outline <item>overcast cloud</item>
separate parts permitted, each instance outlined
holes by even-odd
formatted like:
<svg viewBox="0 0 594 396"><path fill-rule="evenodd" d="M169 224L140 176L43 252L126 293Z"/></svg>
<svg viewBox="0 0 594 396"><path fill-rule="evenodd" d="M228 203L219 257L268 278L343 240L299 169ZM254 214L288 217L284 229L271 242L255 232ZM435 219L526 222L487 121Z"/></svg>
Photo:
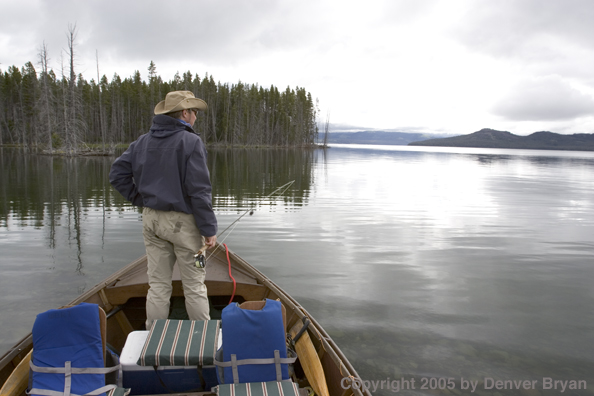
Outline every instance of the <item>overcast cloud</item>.
<svg viewBox="0 0 594 396"><path fill-rule="evenodd" d="M522 134L543 130L564 133L594 133L594 2L587 0L380 0L356 1L302 0L298 1L248 0L211 1L101 0L22 0L18 2L0 0L0 69L4 71L11 65L23 66L28 60L37 65L37 54L43 42L47 44L53 69L59 74L61 51L66 47L67 25L77 23L78 70L89 80L96 77L95 53L99 54L101 73L111 79L116 72L123 78L131 76L138 69L146 79L148 63L155 61L159 75L166 80L172 79L176 71L213 75L216 81L235 83L240 80L265 86L304 87L319 99L323 120L329 110L332 123L356 127L465 134L487 127Z"/></svg>
<svg viewBox="0 0 594 396"><path fill-rule="evenodd" d="M594 115L594 100L591 96L586 95L575 89L558 77L544 77L522 82L511 89L508 96L503 98L494 107L493 112L508 119L520 121L533 121L545 120L555 121L570 120Z"/></svg>

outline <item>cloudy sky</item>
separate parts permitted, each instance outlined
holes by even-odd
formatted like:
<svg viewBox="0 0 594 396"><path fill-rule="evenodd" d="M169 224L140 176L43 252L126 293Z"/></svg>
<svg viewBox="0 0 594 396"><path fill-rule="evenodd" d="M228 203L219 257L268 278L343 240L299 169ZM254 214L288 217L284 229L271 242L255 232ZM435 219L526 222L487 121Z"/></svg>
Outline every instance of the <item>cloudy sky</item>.
<svg viewBox="0 0 594 396"><path fill-rule="evenodd" d="M62 52L66 48L68 25L77 23L77 70L88 80L96 77L96 52L102 75L128 77L137 69L146 80L150 61L154 61L159 75L166 80L172 79L176 71L213 75L216 81L234 83L241 81L266 87L304 87L319 100L322 120L329 114L335 130L350 128L465 134L487 127L523 135L542 130L564 133L594 133L594 0L384 0L349 1L343 0L162 0L45 0L0 0L0 70L5 71L10 65L23 66L28 60L37 66L40 45L45 41L51 58L50 65L59 75Z"/></svg>

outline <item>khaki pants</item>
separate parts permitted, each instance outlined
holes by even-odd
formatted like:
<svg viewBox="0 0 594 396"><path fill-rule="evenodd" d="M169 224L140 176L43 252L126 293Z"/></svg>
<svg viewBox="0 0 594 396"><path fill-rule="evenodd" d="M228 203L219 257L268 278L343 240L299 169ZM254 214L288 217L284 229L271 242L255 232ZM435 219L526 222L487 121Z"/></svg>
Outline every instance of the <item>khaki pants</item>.
<svg viewBox="0 0 594 396"><path fill-rule="evenodd" d="M185 304L190 320L206 320L210 319L206 287L204 283L205 279L205 269L196 267L194 255L204 244L204 239L197 228L193 215L179 212L169 212L156 210L145 207L143 211L143 236L147 254L149 286L146 305L147 318L146 325L148 330L155 319L167 319L169 314L170 299L172 291L172 274L174 265L177 260L181 277L185 299Z"/></svg>

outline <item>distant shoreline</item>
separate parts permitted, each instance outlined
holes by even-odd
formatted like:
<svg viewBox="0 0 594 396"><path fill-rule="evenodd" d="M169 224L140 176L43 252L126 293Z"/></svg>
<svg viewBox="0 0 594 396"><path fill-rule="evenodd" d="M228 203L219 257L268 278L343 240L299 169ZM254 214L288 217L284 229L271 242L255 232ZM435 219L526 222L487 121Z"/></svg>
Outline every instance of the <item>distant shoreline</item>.
<svg viewBox="0 0 594 396"><path fill-rule="evenodd" d="M328 138L328 144L355 144L390 145L407 145L412 142L443 137L452 136L443 134L433 135L423 133L401 132L373 131L359 131L357 132L330 132ZM323 140L323 133L319 132L319 138Z"/></svg>
<svg viewBox="0 0 594 396"><path fill-rule="evenodd" d="M328 144L357 144L422 146L445 147L488 148L515 149L588 151L594 151L594 134L581 134L565 135L546 131L536 132L527 136L519 136L506 131L499 131L487 128L467 135L452 136L448 135L432 135L420 133L374 131L344 132L329 132Z"/></svg>
<svg viewBox="0 0 594 396"><path fill-rule="evenodd" d="M582 134L564 135L546 131L536 132L527 136L519 136L506 131L499 131L491 129L482 129L482 130L466 135L444 138L431 139L408 143L409 146L457 147L490 148L515 149L552 150L584 151L594 151L594 134Z"/></svg>

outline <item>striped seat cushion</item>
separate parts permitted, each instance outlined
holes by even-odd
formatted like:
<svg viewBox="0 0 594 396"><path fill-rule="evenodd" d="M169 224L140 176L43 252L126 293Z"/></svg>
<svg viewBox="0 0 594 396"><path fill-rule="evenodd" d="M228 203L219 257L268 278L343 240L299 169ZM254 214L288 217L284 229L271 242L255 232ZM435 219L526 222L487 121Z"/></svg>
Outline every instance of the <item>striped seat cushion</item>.
<svg viewBox="0 0 594 396"><path fill-rule="evenodd" d="M299 386L291 381L272 381L270 382L260 382L231 384L222 384L212 389L219 396L299 396Z"/></svg>
<svg viewBox="0 0 594 396"><path fill-rule="evenodd" d="M111 391L106 392L106 395L109 396L127 396L130 394L131 390L132 389L126 388L118 388L120 387L109 390Z"/></svg>
<svg viewBox="0 0 594 396"><path fill-rule="evenodd" d="M214 359L218 343L220 321L216 320L201 321L179 320L155 320L153 324L142 351L137 364L143 366L193 366L206 367L214 365Z"/></svg>

